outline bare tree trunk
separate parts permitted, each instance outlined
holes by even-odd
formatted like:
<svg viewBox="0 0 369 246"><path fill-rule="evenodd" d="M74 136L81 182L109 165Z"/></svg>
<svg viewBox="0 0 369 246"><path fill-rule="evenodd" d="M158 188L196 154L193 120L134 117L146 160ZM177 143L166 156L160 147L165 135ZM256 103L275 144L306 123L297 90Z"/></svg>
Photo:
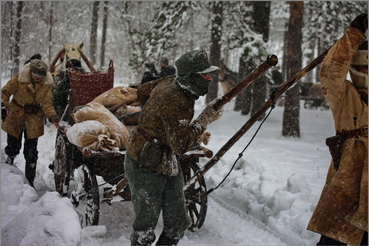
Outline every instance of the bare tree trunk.
<svg viewBox="0 0 369 246"><path fill-rule="evenodd" d="M48 56L49 60L49 65L52 62L53 58L51 55L52 55L52 49L53 43L52 43L53 41L52 36L53 20L53 16L54 2L52 1L50 2L50 6L49 23L49 58Z"/></svg>
<svg viewBox="0 0 369 246"><path fill-rule="evenodd" d="M302 68L302 53L301 44L302 40L303 8L303 1L290 1L290 17L288 29L288 35L287 39L288 41L287 64L288 69L289 73L287 75L288 79L298 73ZM282 135L287 136L300 137L299 117L300 107L300 98L299 94L300 82L298 82L295 86L286 92L285 107L284 107Z"/></svg>
<svg viewBox="0 0 369 246"><path fill-rule="evenodd" d="M92 16L91 32L90 41L90 60L93 66L97 65L96 64L97 54L97 37L98 19L99 1L94 1L93 5Z"/></svg>
<svg viewBox="0 0 369 246"><path fill-rule="evenodd" d="M251 107L251 86L249 86L246 88L236 97L234 109L236 111L241 111L241 115L245 115L249 114ZM252 70L248 60L248 53L249 52L245 51L244 52L240 58L239 64L240 64L239 68L237 81L240 81L249 74Z"/></svg>
<svg viewBox="0 0 369 246"><path fill-rule="evenodd" d="M23 5L23 1L19 1L17 4L17 11L15 20L16 22L16 26L14 36L15 43L14 41L13 58L13 63L14 65L12 71L12 76L19 73L19 67L20 57L19 59L20 53L20 41L21 37L22 19L21 17L22 13Z"/></svg>
<svg viewBox="0 0 369 246"><path fill-rule="evenodd" d="M212 44L210 48L210 62L212 65L219 66L220 59L221 45L220 43L222 34L222 21L223 7L223 3L224 2L220 1L218 2L214 2L212 3L213 5L212 9L213 13L212 30L211 35ZM209 91L206 96L206 103L208 103L212 101L217 98L218 92L218 76L213 76L213 80L210 84L209 87Z"/></svg>
<svg viewBox="0 0 369 246"><path fill-rule="evenodd" d="M105 59L105 55L106 37L107 32L108 18L108 1L104 1L103 22L102 36L101 47L100 64L101 69L104 65Z"/></svg>
<svg viewBox="0 0 369 246"><path fill-rule="evenodd" d="M256 32L262 34L264 42L267 42L269 37L269 24L270 2L268 1L252 1L253 8L252 17L253 18L254 28ZM265 103L266 95L266 89L267 80L266 76L262 76L252 84L252 102L251 115L255 114L260 107ZM265 114L258 119L258 120L262 120Z"/></svg>

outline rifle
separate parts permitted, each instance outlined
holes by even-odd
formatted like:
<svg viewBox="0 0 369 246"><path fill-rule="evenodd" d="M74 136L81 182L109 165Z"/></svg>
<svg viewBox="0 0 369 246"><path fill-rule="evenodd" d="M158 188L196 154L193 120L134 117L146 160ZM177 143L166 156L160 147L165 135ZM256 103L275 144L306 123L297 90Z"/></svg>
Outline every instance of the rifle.
<svg viewBox="0 0 369 246"><path fill-rule="evenodd" d="M196 182L212 167L216 164L225 153L241 138L261 116L274 104L277 99L291 87L296 83L309 72L322 62L324 58L330 49L330 47L316 58L309 64L294 76L285 82L274 92L273 96L266 101L264 105L260 107L256 113L242 126L240 130L236 132L226 144L216 153L214 157L210 160L194 174L192 178L188 180L184 187L184 190L187 190L193 187Z"/></svg>

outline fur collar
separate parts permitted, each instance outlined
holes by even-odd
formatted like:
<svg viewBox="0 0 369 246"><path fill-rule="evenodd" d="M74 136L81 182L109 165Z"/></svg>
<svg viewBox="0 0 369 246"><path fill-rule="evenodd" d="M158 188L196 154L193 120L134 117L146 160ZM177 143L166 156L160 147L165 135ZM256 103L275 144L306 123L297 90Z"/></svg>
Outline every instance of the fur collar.
<svg viewBox="0 0 369 246"><path fill-rule="evenodd" d="M22 67L19 74L18 79L19 82L22 83L31 83L30 65L30 63L28 63ZM51 85L53 84L53 80L52 76L50 72L47 72L46 78L45 76L39 83L43 84L44 85Z"/></svg>

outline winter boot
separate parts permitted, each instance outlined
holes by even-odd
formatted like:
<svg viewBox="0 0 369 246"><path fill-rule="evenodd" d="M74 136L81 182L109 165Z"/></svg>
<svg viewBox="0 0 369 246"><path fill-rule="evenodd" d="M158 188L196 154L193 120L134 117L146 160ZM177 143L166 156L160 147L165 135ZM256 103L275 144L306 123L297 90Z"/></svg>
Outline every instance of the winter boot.
<svg viewBox="0 0 369 246"><path fill-rule="evenodd" d="M16 156L8 156L6 159L5 163L10 165L14 165L14 160Z"/></svg>
<svg viewBox="0 0 369 246"><path fill-rule="evenodd" d="M179 239L173 239L166 236L165 236L164 232L162 232L156 244L157 245L164 245L175 246L179 243Z"/></svg>
<svg viewBox="0 0 369 246"><path fill-rule="evenodd" d="M33 183L35 178L36 170L36 163L31 163L27 161L26 160L25 175L29 183L33 188L34 186L34 184Z"/></svg>

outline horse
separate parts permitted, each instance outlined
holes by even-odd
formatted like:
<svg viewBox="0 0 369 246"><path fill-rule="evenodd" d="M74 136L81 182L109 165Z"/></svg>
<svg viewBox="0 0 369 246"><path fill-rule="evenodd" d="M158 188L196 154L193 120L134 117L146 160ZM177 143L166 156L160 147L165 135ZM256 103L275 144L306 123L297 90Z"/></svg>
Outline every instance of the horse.
<svg viewBox="0 0 369 246"><path fill-rule="evenodd" d="M219 78L220 84L222 88L224 94L228 93L237 83L237 81L238 73L233 71L226 67L222 59L219 63Z"/></svg>
<svg viewBox="0 0 369 246"><path fill-rule="evenodd" d="M60 81L61 72L66 70L67 64L70 61L76 60L81 61L81 57L83 59L88 66L91 71L95 71L94 67L92 65L89 61L85 56L82 51L81 51L84 46L84 45L83 41L80 45L74 44L67 44L63 43L63 49L59 51L59 52L50 65L50 71L53 76L54 80L54 86L56 86ZM54 65L58 62L59 60L59 65Z"/></svg>

